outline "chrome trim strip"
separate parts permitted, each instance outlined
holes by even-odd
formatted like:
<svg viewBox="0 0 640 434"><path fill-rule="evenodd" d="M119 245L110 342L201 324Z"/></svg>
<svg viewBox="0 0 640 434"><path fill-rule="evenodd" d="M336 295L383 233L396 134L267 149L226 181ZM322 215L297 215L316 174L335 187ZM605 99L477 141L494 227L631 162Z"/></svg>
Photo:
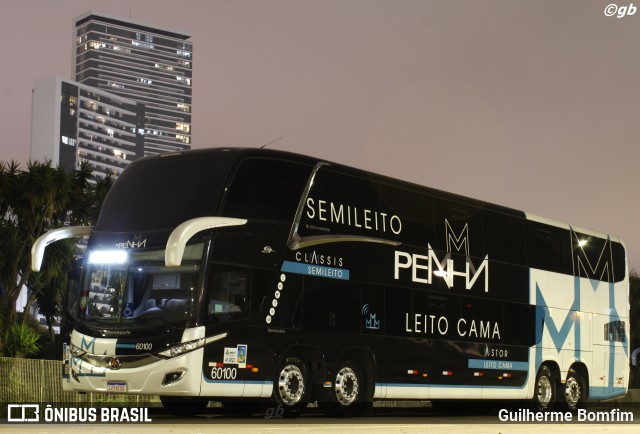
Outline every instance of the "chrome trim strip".
<svg viewBox="0 0 640 434"><path fill-rule="evenodd" d="M244 219L221 217L200 217L185 221L176 227L169 236L166 247L165 256L165 265L168 267L180 267L186 244L196 233L210 229L231 226L237 226L246 224L248 220Z"/></svg>
<svg viewBox="0 0 640 434"><path fill-rule="evenodd" d="M292 250L296 250L300 248L299 243L302 239L298 233L299 224L302 217L303 212L310 190L313 185L315 177L320 168L324 166L330 166L330 164L326 162L318 162L314 167L306 185L299 203L289 235L287 245Z"/></svg>
<svg viewBox="0 0 640 434"><path fill-rule="evenodd" d="M155 355L148 353L136 355L99 355L83 352L79 352L75 346L71 353L71 357L98 368L111 369L111 365L110 363L113 358L117 358L120 363L119 369L126 369L135 368L148 365L158 361L163 360Z"/></svg>
<svg viewBox="0 0 640 434"><path fill-rule="evenodd" d="M344 242L363 242L383 244L393 246L399 246L401 242L371 237L352 235L339 235L324 235L304 237L297 236L297 238L292 249L293 250L321 244Z"/></svg>
<svg viewBox="0 0 640 434"><path fill-rule="evenodd" d="M31 269L36 272L40 271L46 247L50 244L63 239L83 237L90 235L93 229L93 226L72 226L55 229L47 232L38 238L34 243L31 250Z"/></svg>
<svg viewBox="0 0 640 434"><path fill-rule="evenodd" d="M217 335L205 338L205 342L204 345L207 345L211 343L225 338L228 336L228 332L226 332Z"/></svg>

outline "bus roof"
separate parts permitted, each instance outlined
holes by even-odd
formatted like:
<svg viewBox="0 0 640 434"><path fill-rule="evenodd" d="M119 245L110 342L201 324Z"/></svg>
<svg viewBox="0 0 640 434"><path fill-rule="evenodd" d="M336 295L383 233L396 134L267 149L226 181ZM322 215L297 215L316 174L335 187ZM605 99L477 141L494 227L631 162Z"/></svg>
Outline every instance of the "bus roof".
<svg viewBox="0 0 640 434"><path fill-rule="evenodd" d="M114 185L106 199L96 225L96 232L120 232L165 230L173 227L190 218L206 215L219 215L225 188L239 162L248 158L270 158L291 161L313 166L320 162L328 163L332 169L365 179L421 192L436 197L563 228L571 228L577 231L602 238L609 237L605 233L577 228L566 223L538 216L511 208L424 186L313 157L286 151L256 148L206 148L144 157L131 163ZM153 224L145 217L152 209L157 213ZM145 213L138 213L139 209L147 209Z"/></svg>

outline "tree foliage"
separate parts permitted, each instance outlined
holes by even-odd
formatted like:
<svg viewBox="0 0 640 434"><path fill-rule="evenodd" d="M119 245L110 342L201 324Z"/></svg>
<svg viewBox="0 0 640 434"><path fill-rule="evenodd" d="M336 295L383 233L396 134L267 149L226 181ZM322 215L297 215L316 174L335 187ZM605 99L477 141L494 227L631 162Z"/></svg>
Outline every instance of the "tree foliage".
<svg viewBox="0 0 640 434"><path fill-rule="evenodd" d="M32 295L28 303L35 300L50 324L60 313L60 305L66 282L66 275L75 255L75 245L71 240L55 243L49 247L40 273L32 273L30 266L30 251L35 240L46 231L66 225L92 225L96 220L101 204L113 181L111 177L92 180L90 168L86 165L70 173L60 167L54 168L50 162L29 162L25 171L15 162L8 163L0 162L0 310L4 315L0 328L0 348L4 348L8 334L16 320L16 302L22 287L26 285Z"/></svg>
<svg viewBox="0 0 640 434"><path fill-rule="evenodd" d="M39 342L40 336L37 332L25 323L13 323L6 334L5 345L4 351L7 356L23 358L35 355L40 351L41 347Z"/></svg>

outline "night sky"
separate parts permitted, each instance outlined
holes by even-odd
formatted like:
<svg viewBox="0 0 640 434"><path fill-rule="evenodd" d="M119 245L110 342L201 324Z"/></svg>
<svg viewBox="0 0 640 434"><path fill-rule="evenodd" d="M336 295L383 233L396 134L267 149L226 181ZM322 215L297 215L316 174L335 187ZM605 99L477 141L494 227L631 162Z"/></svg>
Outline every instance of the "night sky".
<svg viewBox="0 0 640 434"><path fill-rule="evenodd" d="M630 268L640 271L638 178L640 118L640 11L620 18L604 16L611 0L593 1L267 0L228 0L170 1L162 0L98 1L4 0L0 26L2 62L0 85L2 140L0 160L29 160L31 92L35 79L53 74L71 79L72 18L92 9L191 32L194 47L192 148L228 146L258 147L278 139L268 147L302 153L569 222L574 225L619 235L627 244Z"/></svg>

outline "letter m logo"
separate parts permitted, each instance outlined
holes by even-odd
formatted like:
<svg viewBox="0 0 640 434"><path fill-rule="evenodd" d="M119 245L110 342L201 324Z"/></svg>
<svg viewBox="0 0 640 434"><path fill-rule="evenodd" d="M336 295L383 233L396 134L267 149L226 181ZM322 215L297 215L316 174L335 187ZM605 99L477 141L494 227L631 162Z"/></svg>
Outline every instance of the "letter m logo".
<svg viewBox="0 0 640 434"><path fill-rule="evenodd" d="M611 244L608 238L606 240L593 237L571 231L573 251L573 264L574 274L579 277L600 281L611 282L612 271L611 262Z"/></svg>
<svg viewBox="0 0 640 434"><path fill-rule="evenodd" d="M87 341L84 336L82 336L81 343L81 348L79 348L83 351L86 350L87 352L91 354L95 354L95 345L96 339L95 337Z"/></svg>
<svg viewBox="0 0 640 434"><path fill-rule="evenodd" d="M470 253L468 225L466 223L461 231L457 236L447 219L445 219L445 226L446 246L447 252L453 253L455 247L455 251L459 252L463 252L468 257Z"/></svg>

